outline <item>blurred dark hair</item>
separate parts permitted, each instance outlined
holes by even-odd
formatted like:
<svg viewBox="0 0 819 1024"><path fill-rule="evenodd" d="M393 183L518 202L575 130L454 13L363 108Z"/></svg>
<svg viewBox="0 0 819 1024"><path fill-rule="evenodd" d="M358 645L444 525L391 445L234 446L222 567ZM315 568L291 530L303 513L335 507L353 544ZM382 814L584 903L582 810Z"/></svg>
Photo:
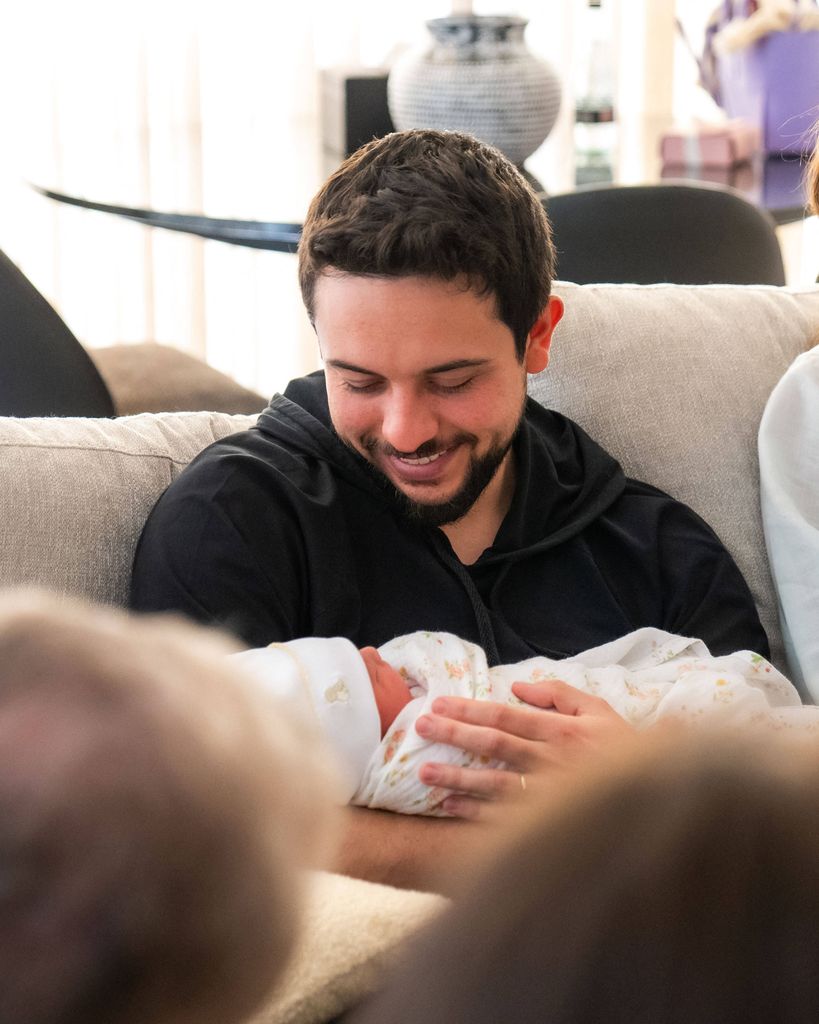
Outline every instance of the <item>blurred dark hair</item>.
<svg viewBox="0 0 819 1024"><path fill-rule="evenodd" d="M327 181L312 202L304 224L299 249L299 281L308 316L314 321L316 281L324 271L377 276L426 276L448 281L463 278L480 294L494 295L499 317L513 332L518 357L522 360L529 331L547 304L554 270L554 256L548 222L542 204L518 170L499 151L464 133L417 130L391 134L365 145L348 158Z"/></svg>
<svg viewBox="0 0 819 1024"><path fill-rule="evenodd" d="M753 1024L811 1024L819 1019L819 759L768 734L756 734L746 742L711 734L669 743L642 741L626 760L603 764L575 785L563 778L559 805L539 804L516 840L497 854L491 867L465 898L425 934L391 985L356 1020L356 1024L497 1024Z"/></svg>

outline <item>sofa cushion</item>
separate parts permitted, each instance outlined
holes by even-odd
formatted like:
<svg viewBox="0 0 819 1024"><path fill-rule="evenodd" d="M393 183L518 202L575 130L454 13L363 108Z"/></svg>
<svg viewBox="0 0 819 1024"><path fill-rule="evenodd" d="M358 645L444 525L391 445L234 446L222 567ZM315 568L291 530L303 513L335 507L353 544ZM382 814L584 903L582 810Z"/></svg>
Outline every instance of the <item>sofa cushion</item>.
<svg viewBox="0 0 819 1024"><path fill-rule="evenodd" d="M301 939L298 943L291 962L265 1010L253 1018L252 1024L317 1024L335 1019L372 994L382 982L386 971L399 960L401 948L412 935L446 909L450 901L436 894L394 888L336 874L316 872L309 879L307 912Z"/></svg>
<svg viewBox="0 0 819 1024"><path fill-rule="evenodd" d="M208 413L127 416L119 420L63 418L0 418L0 451L4 479L0 489L0 579L4 585L34 583L109 603L122 604L127 599L133 553L147 515L164 489L196 453L217 438L248 428L256 417Z"/></svg>
<svg viewBox="0 0 819 1024"><path fill-rule="evenodd" d="M258 413L267 405L267 399L248 389L203 361L173 347L154 343L122 344L87 350L110 392L118 415L130 415L145 412L161 412L206 410L238 414Z"/></svg>
<svg viewBox="0 0 819 1024"><path fill-rule="evenodd" d="M796 356L819 341L819 288L799 290L760 286L584 285L556 283L553 291L565 300L566 313L555 334L549 368L531 380L530 391L540 402L573 418L620 460L627 474L657 486L691 506L711 524L735 558L752 591L777 664L785 668L775 595L766 557L760 516L756 438L762 411L773 386Z"/></svg>

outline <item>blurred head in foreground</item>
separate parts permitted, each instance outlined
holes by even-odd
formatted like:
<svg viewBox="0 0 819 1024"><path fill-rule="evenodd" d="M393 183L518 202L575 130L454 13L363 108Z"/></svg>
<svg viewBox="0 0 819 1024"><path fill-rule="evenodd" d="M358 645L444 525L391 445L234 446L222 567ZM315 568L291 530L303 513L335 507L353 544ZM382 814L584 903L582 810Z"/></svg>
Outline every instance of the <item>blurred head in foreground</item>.
<svg viewBox="0 0 819 1024"><path fill-rule="evenodd" d="M386 1024L493 1024L501 1019L522 1024L735 1024L809 1024L819 1019L819 755L765 732L742 739L706 732L697 736L640 736L629 749L571 778L561 778L561 796L535 800L526 822L512 842L498 850L489 868L468 895L424 934L398 974L356 1022Z"/></svg>
<svg viewBox="0 0 819 1024"><path fill-rule="evenodd" d="M108 1024L224 1024L245 1019L261 1003L284 966L295 937L300 909L300 864L313 858L325 830L325 788L304 754L311 741L227 663L230 647L218 636L173 620L135 619L113 610L58 602L41 594L17 591L0 596L0 1019L6 1024L73 1024L96 1021Z"/></svg>

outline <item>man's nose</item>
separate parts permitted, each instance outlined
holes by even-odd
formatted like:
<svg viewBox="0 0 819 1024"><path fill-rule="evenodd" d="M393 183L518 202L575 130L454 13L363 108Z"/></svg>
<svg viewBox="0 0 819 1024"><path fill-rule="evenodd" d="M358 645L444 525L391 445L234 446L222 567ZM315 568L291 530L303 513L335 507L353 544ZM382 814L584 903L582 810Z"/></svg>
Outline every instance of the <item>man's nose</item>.
<svg viewBox="0 0 819 1024"><path fill-rule="evenodd" d="M381 427L382 439L398 451L404 453L413 453L424 443L436 437L438 426L437 416L431 406L429 397L419 395L413 391L393 388L386 397Z"/></svg>

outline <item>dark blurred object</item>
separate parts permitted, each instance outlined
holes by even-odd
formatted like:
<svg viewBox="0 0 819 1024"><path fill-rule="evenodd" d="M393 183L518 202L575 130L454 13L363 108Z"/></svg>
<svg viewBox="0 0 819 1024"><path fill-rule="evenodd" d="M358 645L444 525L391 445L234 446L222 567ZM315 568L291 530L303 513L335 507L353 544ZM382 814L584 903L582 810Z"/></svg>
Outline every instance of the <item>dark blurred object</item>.
<svg viewBox="0 0 819 1024"><path fill-rule="evenodd" d="M785 272L772 218L734 191L705 185L665 184L661 185L590 188L547 198L543 201L552 224L557 256L557 278L581 284L590 283L762 284L785 285Z"/></svg>
<svg viewBox="0 0 819 1024"><path fill-rule="evenodd" d="M387 69L356 68L329 68L321 71L321 94L322 140L324 149L338 157L338 162L372 139L381 137L395 130L387 104Z"/></svg>
<svg viewBox="0 0 819 1024"><path fill-rule="evenodd" d="M56 416L111 417L115 411L111 395L91 359L57 313L11 260L0 251L0 415L21 417Z"/></svg>
<svg viewBox="0 0 819 1024"><path fill-rule="evenodd" d="M95 211L113 214L149 226L196 235L200 237L251 247L289 253L296 251L301 231L301 224L228 219L173 213L165 213L148 209L127 207L96 202L54 191L33 186L41 194L56 201Z"/></svg>

